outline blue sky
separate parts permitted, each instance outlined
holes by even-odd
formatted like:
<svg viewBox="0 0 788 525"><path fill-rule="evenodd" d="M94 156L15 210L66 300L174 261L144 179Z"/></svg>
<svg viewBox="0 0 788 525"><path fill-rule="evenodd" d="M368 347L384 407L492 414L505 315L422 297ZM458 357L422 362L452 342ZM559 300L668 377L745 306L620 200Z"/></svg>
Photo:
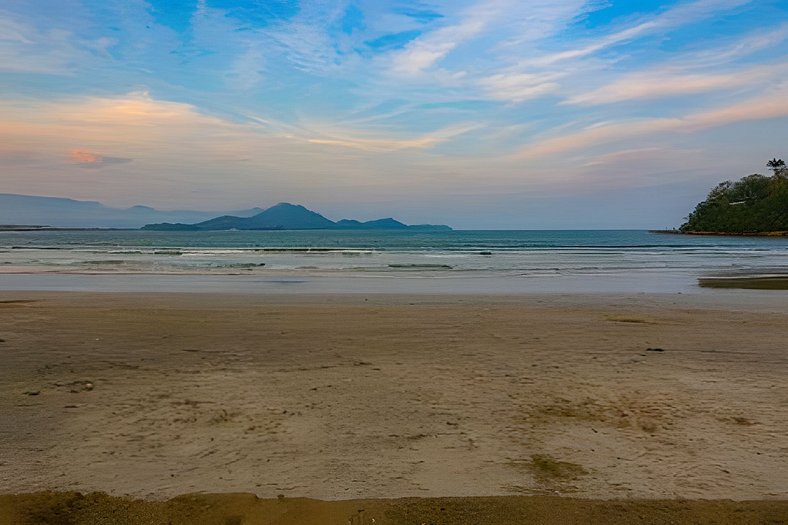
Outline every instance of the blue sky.
<svg viewBox="0 0 788 525"><path fill-rule="evenodd" d="M580 0L393 1L190 0L4 0L0 8L0 192L66 196L96 200L115 206L146 204L162 208L227 209L269 205L281 201L300 202L333 218L395 216L411 222L441 222L468 228L638 228L675 226L715 183L763 170L766 159L788 154L788 0L702 0L630 1Z"/></svg>

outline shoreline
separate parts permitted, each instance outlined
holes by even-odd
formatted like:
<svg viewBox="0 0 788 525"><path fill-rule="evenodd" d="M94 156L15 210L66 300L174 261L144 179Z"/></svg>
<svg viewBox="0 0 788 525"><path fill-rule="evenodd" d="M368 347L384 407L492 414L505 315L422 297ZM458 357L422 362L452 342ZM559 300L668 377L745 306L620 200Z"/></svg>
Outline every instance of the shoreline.
<svg viewBox="0 0 788 525"><path fill-rule="evenodd" d="M91 232L98 231L141 231L140 228L132 228L88 227L60 227L46 226L24 225L0 225L0 233L9 232L35 232L39 231L46 232L56 232L63 231L70 232L74 231L79 232L87 231Z"/></svg>
<svg viewBox="0 0 788 525"><path fill-rule="evenodd" d="M98 307L116 304L140 305L148 302L163 308L191 304L192 309L201 310L215 302L217 308L239 309L252 306L325 305L345 305L368 306L372 304L395 306L438 305L467 307L503 305L514 306L540 306L545 305L594 307L609 306L613 308L628 306L657 311L661 309L681 306L693 309L728 309L746 312L781 312L788 300L788 296L757 289L731 289L722 293L712 292L683 293L669 292L539 292L435 293L424 291L420 293L398 292L322 292L300 293L285 292L263 293L255 291L224 291L206 290L184 291L115 290L99 291L44 289L0 289L0 304L23 302L52 302L74 301L78 304L91 303Z"/></svg>
<svg viewBox="0 0 788 525"><path fill-rule="evenodd" d="M148 501L108 496L101 493L43 493L0 495L0 524L32 525L42 523L98 523L110 519L114 525L136 525L143 522L152 525L187 525L244 523L254 525L400 525L416 523L432 523L446 525L473 523L518 524L527 523L537 525L602 523L616 525L667 523L713 523L720 525L774 523L784 523L788 518L788 501L672 500L592 500L543 496L375 499L328 501L299 498L260 499L252 494L198 494L184 495L165 501Z"/></svg>
<svg viewBox="0 0 788 525"><path fill-rule="evenodd" d="M669 230L648 230L649 233L659 234L678 235L716 236L743 237L788 237L788 231L753 232L726 232L704 231L691 231Z"/></svg>
<svg viewBox="0 0 788 525"><path fill-rule="evenodd" d="M451 271L370 273L271 270L266 272L239 274L126 274L4 273L0 270L0 290L12 291L17 290L103 292L185 292L275 295L388 294L403 295L522 295L546 293L653 293L657 292L710 293L710 291L699 287L693 276L658 271L641 273L637 275L621 274L577 275L523 275L481 272L477 275Z"/></svg>
<svg viewBox="0 0 788 525"><path fill-rule="evenodd" d="M712 290L733 289L769 291L788 290L788 274L776 270L709 274L697 276L646 274L637 279L626 275L610 276L580 275L556 277L547 275L518 276L489 274L472 277L448 273L444 275L362 273L273 270L264 273L148 272L96 272L25 271L13 268L0 268L0 292L11 292L152 293L199 293L238 295L272 294L277 295L333 295L354 294L478 296L522 296L546 294L560 295L607 294L709 294Z"/></svg>

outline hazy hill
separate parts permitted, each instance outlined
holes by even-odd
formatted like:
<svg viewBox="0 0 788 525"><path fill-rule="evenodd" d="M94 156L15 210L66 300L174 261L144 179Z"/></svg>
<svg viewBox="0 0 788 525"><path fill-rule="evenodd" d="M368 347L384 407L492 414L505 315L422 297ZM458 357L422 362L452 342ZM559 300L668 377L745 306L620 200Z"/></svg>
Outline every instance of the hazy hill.
<svg viewBox="0 0 788 525"><path fill-rule="evenodd" d="M403 223L392 218L385 218L365 222L361 222L353 220L344 219L337 222L335 227L340 228L365 229L407 229L411 227Z"/></svg>
<svg viewBox="0 0 788 525"><path fill-rule="evenodd" d="M404 229L437 230L450 230L449 226L439 225L423 225L409 226L391 218L381 219L365 222L346 219L336 222L330 220L318 213L301 206L288 203L280 203L251 217L230 216L226 215L193 224L173 223L148 224L143 229L149 230L168 231L172 230L181 231L249 230L279 230L332 229Z"/></svg>
<svg viewBox="0 0 788 525"><path fill-rule="evenodd" d="M300 205L294 205L287 203L280 203L254 216L247 219L240 219L247 229L268 229L272 228L299 229L320 229L329 228L334 226L334 222Z"/></svg>
<svg viewBox="0 0 788 525"><path fill-rule="evenodd" d="M164 211L145 206L136 206L129 208L112 208L93 201L83 201L66 198L7 194L0 194L0 224L14 224L47 225L55 227L97 228L138 228L153 222L195 222L204 221L217 215L217 212L185 210ZM244 210L230 211L226 214L241 217L254 215L263 210L259 208Z"/></svg>

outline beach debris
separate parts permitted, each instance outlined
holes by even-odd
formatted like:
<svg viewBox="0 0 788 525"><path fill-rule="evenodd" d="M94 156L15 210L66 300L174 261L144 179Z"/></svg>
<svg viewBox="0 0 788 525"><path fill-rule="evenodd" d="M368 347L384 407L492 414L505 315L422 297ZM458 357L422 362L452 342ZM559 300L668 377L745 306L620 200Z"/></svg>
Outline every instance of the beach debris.
<svg viewBox="0 0 788 525"><path fill-rule="evenodd" d="M752 420L748 418L740 416L735 416L731 418L733 422L734 422L739 425L746 426L750 426L755 424L756 423Z"/></svg>
<svg viewBox="0 0 788 525"><path fill-rule="evenodd" d="M94 388L94 384L90 381L84 380L82 381L76 381L72 382L70 386L72 387L70 390L71 393L78 393L88 391L92 391Z"/></svg>
<svg viewBox="0 0 788 525"><path fill-rule="evenodd" d="M428 263L424 264L413 263L409 264L401 263L403 264L389 264L388 267L395 269L411 269L415 270L420 269L424 269L428 270L433 269L453 269L453 265L441 264L432 264Z"/></svg>
<svg viewBox="0 0 788 525"><path fill-rule="evenodd" d="M23 395L33 396L37 396L40 394L40 390L29 390L24 392L23 391Z"/></svg>
<svg viewBox="0 0 788 525"><path fill-rule="evenodd" d="M606 316L606 320L613 322L625 323L636 324L653 324L653 322L643 318L627 316L614 315Z"/></svg>
<svg viewBox="0 0 788 525"><path fill-rule="evenodd" d="M492 254L492 252L490 251L481 251L480 250L479 255L487 256L491 256Z"/></svg>
<svg viewBox="0 0 788 525"><path fill-rule="evenodd" d="M646 349L646 351L651 352L664 352L664 350L663 348L655 347L650 347Z"/></svg>
<svg viewBox="0 0 788 525"><path fill-rule="evenodd" d="M95 387L94 383L89 380L79 380L75 381L69 382L58 381L54 383L54 386L59 387L68 387L70 393L79 393L87 391L92 391Z"/></svg>

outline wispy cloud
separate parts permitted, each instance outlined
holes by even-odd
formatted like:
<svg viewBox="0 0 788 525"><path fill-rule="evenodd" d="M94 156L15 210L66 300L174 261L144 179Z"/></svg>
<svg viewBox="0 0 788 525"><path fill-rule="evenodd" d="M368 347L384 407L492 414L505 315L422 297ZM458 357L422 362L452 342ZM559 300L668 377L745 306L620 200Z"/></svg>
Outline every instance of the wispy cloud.
<svg viewBox="0 0 788 525"><path fill-rule="evenodd" d="M532 12L529 6L513 6L507 15L503 33L514 28L522 29L516 37L503 37L493 49L496 53L482 76L476 80L468 79L468 83L481 89L481 94L493 100L518 103L566 90L577 91L580 86L593 85L593 78L610 75L606 68L613 58L596 58L610 48L654 34L666 33L673 29L701 21L718 13L749 3L749 0L697 0L679 5L659 14L641 18L627 26L599 32L593 37L557 38L571 23L600 7L598 2L538 2ZM555 41L572 43L573 47L558 49ZM578 102L586 90L572 100Z"/></svg>
<svg viewBox="0 0 788 525"><path fill-rule="evenodd" d="M561 87L556 81L562 77L562 73L534 74L521 73L519 74L496 74L481 80L480 85L490 98L505 101L509 101L517 103L556 91Z"/></svg>
<svg viewBox="0 0 788 525"><path fill-rule="evenodd" d="M233 88L239 88L243 90L249 90L259 85L265 77L264 73L265 57L262 45L253 42L249 42L245 51L234 60L232 66L227 74L228 81Z"/></svg>
<svg viewBox="0 0 788 525"><path fill-rule="evenodd" d="M505 2L498 0L484 1L466 10L460 17L458 22L441 28L413 41L403 50L394 54L391 69L394 74L404 75L408 76L417 74L431 67L446 56L459 45L481 33L494 19L502 14Z"/></svg>
<svg viewBox="0 0 788 525"><path fill-rule="evenodd" d="M682 59L688 66L703 67L710 67L726 63L739 58L750 56L763 50L772 48L779 45L788 40L788 23L779 23L775 26L760 27L757 31L735 36L730 43L725 43L721 45L713 45L708 49L686 54Z"/></svg>
<svg viewBox="0 0 788 525"><path fill-rule="evenodd" d="M630 163L635 162L640 162L646 159L652 159L656 157L665 155L665 149L662 147L648 147L644 148L638 148L619 150L610 153L606 153L592 158L583 164L583 167L598 167L618 164L624 162Z"/></svg>
<svg viewBox="0 0 788 525"><path fill-rule="evenodd" d="M407 149L430 149L453 138L479 128L478 124L470 124L456 125L414 138L378 138L366 136L354 136L350 134L339 132L324 131L320 137L306 138L309 143L326 145L339 146L371 152L386 152Z"/></svg>
<svg viewBox="0 0 788 525"><path fill-rule="evenodd" d="M0 11L0 71L22 73L71 74L76 70L74 68L85 55L84 51L77 48L71 34L64 30L55 30L46 32L40 31L32 25L16 20L8 14Z"/></svg>
<svg viewBox="0 0 788 525"><path fill-rule="evenodd" d="M745 100L677 117L643 119L606 123L590 126L582 130L539 140L522 148L517 155L521 158L535 158L559 154L564 152L588 148L597 144L616 142L666 132L694 132L735 123L788 117L788 85L784 84L768 92Z"/></svg>
<svg viewBox="0 0 788 525"><path fill-rule="evenodd" d="M583 58L624 42L630 41L644 35L694 23L718 14L722 11L729 10L752 2L754 0L696 0L688 3L682 4L659 15L643 21L631 26L605 35L583 45L554 53L548 53L538 57L520 62L520 66L542 67L551 65L561 61Z"/></svg>
<svg viewBox="0 0 788 525"><path fill-rule="evenodd" d="M761 65L724 73L693 74L680 71L676 72L669 69L655 69L640 71L626 75L600 88L578 94L567 99L565 103L587 105L606 104L639 99L653 99L694 94L746 86L761 86L769 81L783 78L788 71L788 61L782 63Z"/></svg>

